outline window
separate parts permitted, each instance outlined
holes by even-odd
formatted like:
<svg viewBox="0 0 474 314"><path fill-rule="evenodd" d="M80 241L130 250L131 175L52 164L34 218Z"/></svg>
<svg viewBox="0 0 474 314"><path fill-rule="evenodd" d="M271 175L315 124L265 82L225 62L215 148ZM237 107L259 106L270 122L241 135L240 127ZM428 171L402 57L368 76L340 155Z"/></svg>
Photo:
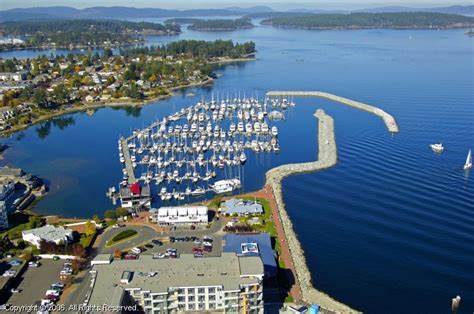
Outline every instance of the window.
<svg viewBox="0 0 474 314"><path fill-rule="evenodd" d="M215 288L211 287L213 288L208 288L208 293L214 293L215 292Z"/></svg>
<svg viewBox="0 0 474 314"><path fill-rule="evenodd" d="M205 297L203 296L199 296L198 299L199 302L201 302L205 301Z"/></svg>
<svg viewBox="0 0 474 314"><path fill-rule="evenodd" d="M185 293L185 289L180 288L179 290L178 288L178 294L184 294Z"/></svg>
<svg viewBox="0 0 474 314"><path fill-rule="evenodd" d="M216 298L215 295L209 295L208 297L209 301L215 301Z"/></svg>
<svg viewBox="0 0 474 314"><path fill-rule="evenodd" d="M193 304L189 304L188 306L189 310L194 310L195 309L195 305Z"/></svg>
<svg viewBox="0 0 474 314"><path fill-rule="evenodd" d="M181 296L179 297L178 298L178 302L183 303L181 302L185 302L185 297Z"/></svg>
<svg viewBox="0 0 474 314"><path fill-rule="evenodd" d="M199 294L203 294L205 291L205 289L203 288L198 288L198 292Z"/></svg>
<svg viewBox="0 0 474 314"><path fill-rule="evenodd" d="M194 302L195 298L194 296L188 296L188 302Z"/></svg>
<svg viewBox="0 0 474 314"><path fill-rule="evenodd" d="M193 288L188 288L187 291L188 294L194 294L194 290L196 289Z"/></svg>

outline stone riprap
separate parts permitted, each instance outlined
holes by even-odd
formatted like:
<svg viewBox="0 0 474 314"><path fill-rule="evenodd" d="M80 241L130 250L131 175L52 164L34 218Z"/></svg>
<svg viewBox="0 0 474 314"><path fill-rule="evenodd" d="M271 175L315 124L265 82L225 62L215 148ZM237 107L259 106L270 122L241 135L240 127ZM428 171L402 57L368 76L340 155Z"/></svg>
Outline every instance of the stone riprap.
<svg viewBox="0 0 474 314"><path fill-rule="evenodd" d="M311 278L311 274L307 266L304 252L298 239L294 231L292 223L285 208L282 192L282 179L290 175L316 171L328 168L336 164L337 160L337 151L334 130L334 120L321 109L317 109L315 116L319 120L318 127L318 161L295 164L288 164L277 167L270 170L266 173L266 183L271 186L278 209L279 214L283 227L296 274L301 290L302 296L304 301L311 304L317 304L329 312L342 313L359 313L359 312L335 300L328 295L314 288Z"/></svg>
<svg viewBox="0 0 474 314"><path fill-rule="evenodd" d="M324 98L344 104L357 109L363 110L376 115L382 118L387 128L390 132L395 133L399 132L399 128L394 117L380 108L363 103L352 100L332 94L324 92L314 91L271 91L266 94L267 97L315 97Z"/></svg>

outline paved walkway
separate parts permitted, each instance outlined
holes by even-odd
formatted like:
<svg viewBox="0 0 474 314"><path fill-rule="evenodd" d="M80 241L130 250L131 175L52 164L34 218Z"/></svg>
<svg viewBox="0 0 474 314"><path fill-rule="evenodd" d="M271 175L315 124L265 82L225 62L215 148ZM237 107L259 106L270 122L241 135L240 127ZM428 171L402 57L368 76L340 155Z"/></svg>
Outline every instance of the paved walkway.
<svg viewBox="0 0 474 314"><path fill-rule="evenodd" d="M261 190L243 195L241 196L248 196L267 199L270 205L272 213L271 215L276 228L277 234L277 238L280 244L281 248L281 254L279 257L284 263L286 268L290 270L292 274L292 278L288 278L289 282L295 281L294 282L290 289L290 293L295 300L302 300L301 288L299 284L291 257L285 234L279 215L278 209L274 198L272 189L270 185L266 185Z"/></svg>

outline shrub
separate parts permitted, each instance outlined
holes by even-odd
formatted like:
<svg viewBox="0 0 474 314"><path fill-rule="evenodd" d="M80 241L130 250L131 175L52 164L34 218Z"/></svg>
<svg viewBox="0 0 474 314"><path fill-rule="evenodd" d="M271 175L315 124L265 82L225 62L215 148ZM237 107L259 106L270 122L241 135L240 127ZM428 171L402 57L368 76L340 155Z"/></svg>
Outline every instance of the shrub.
<svg viewBox="0 0 474 314"><path fill-rule="evenodd" d="M126 230L125 230L116 235L112 238L112 242L116 242L132 236L138 233L137 232L137 231L130 229Z"/></svg>

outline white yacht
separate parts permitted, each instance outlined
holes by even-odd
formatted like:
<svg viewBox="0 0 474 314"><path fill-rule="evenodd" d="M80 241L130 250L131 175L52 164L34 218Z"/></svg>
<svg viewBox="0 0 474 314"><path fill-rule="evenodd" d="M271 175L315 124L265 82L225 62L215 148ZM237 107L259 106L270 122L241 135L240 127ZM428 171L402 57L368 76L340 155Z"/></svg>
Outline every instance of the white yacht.
<svg viewBox="0 0 474 314"><path fill-rule="evenodd" d="M443 143L436 143L434 144L430 144L431 149L436 152L441 152L445 149L444 148L442 144Z"/></svg>
<svg viewBox="0 0 474 314"><path fill-rule="evenodd" d="M242 164L246 162L247 158L246 154L244 153L246 152L242 152L240 155L239 160L240 158L240 161Z"/></svg>
<svg viewBox="0 0 474 314"><path fill-rule="evenodd" d="M240 183L241 184L239 179L230 179L228 180L222 180L216 181L214 185L212 186L212 190L217 194L221 194L231 192L240 187Z"/></svg>
<svg viewBox="0 0 474 314"><path fill-rule="evenodd" d="M464 166L464 170L467 170L472 168L472 157L471 150L469 150L466 161Z"/></svg>

